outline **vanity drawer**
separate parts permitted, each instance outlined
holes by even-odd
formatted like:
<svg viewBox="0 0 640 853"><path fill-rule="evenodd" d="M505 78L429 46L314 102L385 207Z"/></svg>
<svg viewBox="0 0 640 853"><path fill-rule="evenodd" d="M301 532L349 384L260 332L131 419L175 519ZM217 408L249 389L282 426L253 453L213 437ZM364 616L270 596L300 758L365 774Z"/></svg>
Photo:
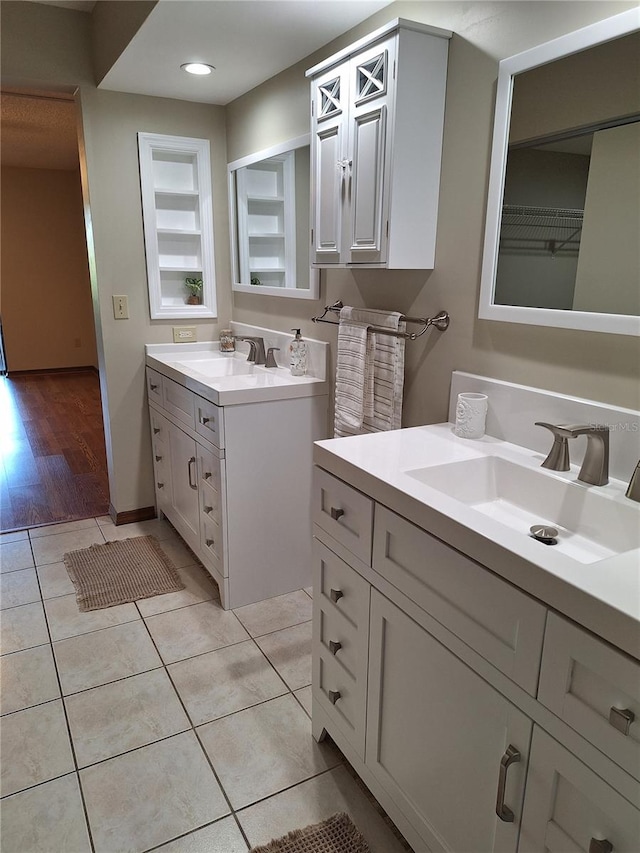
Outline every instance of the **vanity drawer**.
<svg viewBox="0 0 640 853"><path fill-rule="evenodd" d="M168 378L164 376L162 378L162 402L163 408L181 422L192 428L194 427L194 401L195 395L188 389Z"/></svg>
<svg viewBox="0 0 640 853"><path fill-rule="evenodd" d="M314 538L313 594L315 604L329 612L334 611L340 614L355 631L367 631L369 614L369 584L358 574L320 541Z"/></svg>
<svg viewBox="0 0 640 853"><path fill-rule="evenodd" d="M223 434L223 430L222 409L216 405L196 395L195 400L195 428L197 433L219 448L224 447Z"/></svg>
<svg viewBox="0 0 640 853"><path fill-rule="evenodd" d="M331 536L369 566L370 565L374 501L316 466L314 474L312 506L313 520Z"/></svg>
<svg viewBox="0 0 640 853"><path fill-rule="evenodd" d="M546 626L538 699L565 722L634 777L640 780L640 663L554 613L550 613Z"/></svg>
<svg viewBox="0 0 640 853"><path fill-rule="evenodd" d="M362 683L355 681L331 656L321 653L314 656L313 665L312 687L314 699L320 703L327 714L331 717L360 757L364 760L365 742L366 698L366 681Z"/></svg>
<svg viewBox="0 0 640 853"><path fill-rule="evenodd" d="M197 444L198 462L198 474L200 485L214 491L220 496L222 492L222 462L216 455Z"/></svg>
<svg viewBox="0 0 640 853"><path fill-rule="evenodd" d="M373 549L373 568L434 618L533 696L536 692L547 609L486 569L384 507L377 505Z"/></svg>
<svg viewBox="0 0 640 853"><path fill-rule="evenodd" d="M204 553L212 554L218 563L223 564L223 539L222 528L212 516L201 514L201 546Z"/></svg>
<svg viewBox="0 0 640 853"><path fill-rule="evenodd" d="M146 369L146 378L148 401L155 400L160 405L162 405L162 375L148 366Z"/></svg>
<svg viewBox="0 0 640 853"><path fill-rule="evenodd" d="M317 624L318 641L325 657L333 657L348 673L355 680L366 676L367 646L368 639L367 634L362 628L358 631L334 608L330 608L321 602L314 610L314 619Z"/></svg>

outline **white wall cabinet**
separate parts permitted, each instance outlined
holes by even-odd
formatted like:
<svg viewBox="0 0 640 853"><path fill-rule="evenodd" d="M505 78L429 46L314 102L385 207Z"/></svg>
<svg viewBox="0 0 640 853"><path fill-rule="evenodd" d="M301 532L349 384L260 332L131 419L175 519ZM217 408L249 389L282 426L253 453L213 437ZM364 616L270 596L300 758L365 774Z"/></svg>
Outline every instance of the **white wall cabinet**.
<svg viewBox="0 0 640 853"><path fill-rule="evenodd" d="M398 269L433 268L434 264L448 49L450 32L399 19L309 70L312 108L312 194L311 257L316 267L347 266L371 266Z"/></svg>
<svg viewBox="0 0 640 853"><path fill-rule="evenodd" d="M147 386L152 436L157 509L165 515L218 584L224 609L235 608L308 586L311 581L311 458L313 441L324 436L326 427L326 396L315 396L223 406L216 405L158 371L147 366Z"/></svg>
<svg viewBox="0 0 640 853"><path fill-rule="evenodd" d="M210 149L208 140L140 132L138 139L143 221L151 319L216 317L216 302ZM185 285L185 278L202 279L203 284L200 304L187 303L190 294Z"/></svg>
<svg viewBox="0 0 640 853"><path fill-rule="evenodd" d="M481 851L485 853L629 853L637 851L640 827L636 718L640 708L640 664L567 620L480 565L325 470L316 467L313 493L314 549L313 732L317 740L329 732L417 853ZM564 737L572 751L560 744Z"/></svg>

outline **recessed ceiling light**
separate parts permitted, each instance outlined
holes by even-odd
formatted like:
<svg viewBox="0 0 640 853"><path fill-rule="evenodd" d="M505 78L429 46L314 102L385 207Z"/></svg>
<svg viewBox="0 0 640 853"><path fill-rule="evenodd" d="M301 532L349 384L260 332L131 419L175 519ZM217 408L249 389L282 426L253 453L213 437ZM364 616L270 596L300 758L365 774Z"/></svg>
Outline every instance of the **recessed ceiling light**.
<svg viewBox="0 0 640 853"><path fill-rule="evenodd" d="M215 69L214 66L198 62L190 62L181 65L181 68L188 73L196 75L208 75Z"/></svg>

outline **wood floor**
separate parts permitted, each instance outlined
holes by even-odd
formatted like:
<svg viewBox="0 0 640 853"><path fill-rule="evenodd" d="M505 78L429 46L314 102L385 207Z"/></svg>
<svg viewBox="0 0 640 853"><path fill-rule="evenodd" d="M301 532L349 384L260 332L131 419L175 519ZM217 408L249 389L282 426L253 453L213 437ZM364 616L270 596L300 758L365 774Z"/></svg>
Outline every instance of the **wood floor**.
<svg viewBox="0 0 640 853"><path fill-rule="evenodd" d="M17 375L13 377L0 377L0 532L103 515L108 512L109 496L99 380L93 371Z"/></svg>

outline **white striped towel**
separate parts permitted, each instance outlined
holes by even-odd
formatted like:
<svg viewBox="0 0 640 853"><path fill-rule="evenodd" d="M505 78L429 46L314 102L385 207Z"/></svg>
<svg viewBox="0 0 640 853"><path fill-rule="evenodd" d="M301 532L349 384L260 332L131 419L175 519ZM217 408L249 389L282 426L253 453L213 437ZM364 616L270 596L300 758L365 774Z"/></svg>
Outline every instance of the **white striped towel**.
<svg viewBox="0 0 640 853"><path fill-rule="evenodd" d="M398 312L390 312L373 309L343 307L340 313L337 354L335 401L334 434L337 437L397 429L401 426L404 373L404 339L371 331L369 327L374 326L395 331L404 331L406 327Z"/></svg>

